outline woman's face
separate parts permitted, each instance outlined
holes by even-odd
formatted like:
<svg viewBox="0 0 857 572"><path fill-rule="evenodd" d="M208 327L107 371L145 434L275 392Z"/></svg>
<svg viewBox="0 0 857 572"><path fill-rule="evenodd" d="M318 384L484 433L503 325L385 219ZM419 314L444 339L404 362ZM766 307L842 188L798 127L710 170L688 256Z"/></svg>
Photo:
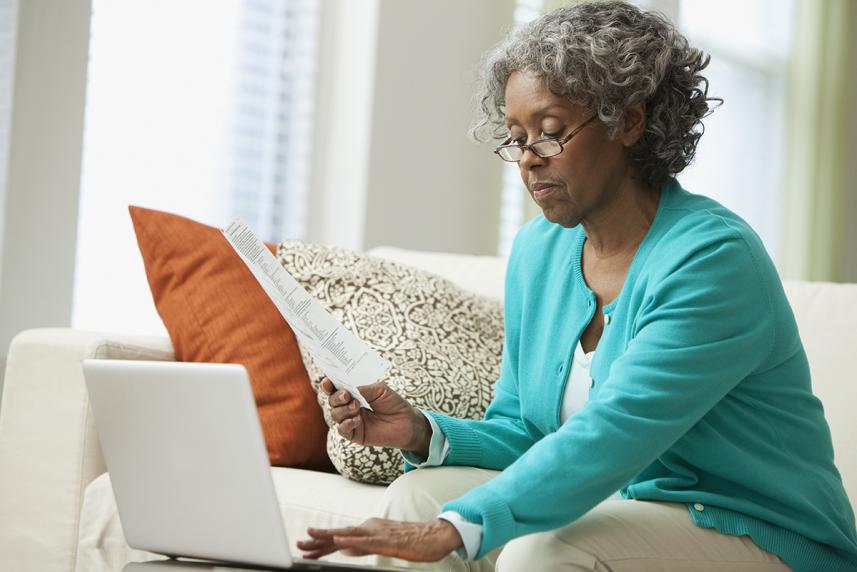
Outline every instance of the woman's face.
<svg viewBox="0 0 857 572"><path fill-rule="evenodd" d="M618 193L620 184L628 174L629 163L626 149L619 138L610 141L606 126L596 119L592 121L563 146L563 151L558 155L541 159L530 150L526 150L519 164L521 177L534 201L540 206L548 220L566 227L577 226L608 206ZM527 72L514 71L510 76L505 87L506 124L513 142L530 144L546 137L562 138L587 120L593 112L550 92L541 79Z"/></svg>

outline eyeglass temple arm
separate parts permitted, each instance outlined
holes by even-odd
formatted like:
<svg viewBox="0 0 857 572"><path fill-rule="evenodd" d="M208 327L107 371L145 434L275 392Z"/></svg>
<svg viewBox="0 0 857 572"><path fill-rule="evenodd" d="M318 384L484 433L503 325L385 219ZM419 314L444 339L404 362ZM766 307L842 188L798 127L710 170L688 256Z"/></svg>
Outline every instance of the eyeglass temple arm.
<svg viewBox="0 0 857 572"><path fill-rule="evenodd" d="M573 130L565 137L558 141L562 144L566 143L579 132L587 125L596 118L599 116L595 113L580 125Z"/></svg>

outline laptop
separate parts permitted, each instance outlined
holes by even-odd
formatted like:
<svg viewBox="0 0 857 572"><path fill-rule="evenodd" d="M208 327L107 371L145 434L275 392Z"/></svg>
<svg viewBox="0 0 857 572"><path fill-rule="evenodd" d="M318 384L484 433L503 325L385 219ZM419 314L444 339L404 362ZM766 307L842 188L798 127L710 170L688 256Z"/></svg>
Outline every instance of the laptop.
<svg viewBox="0 0 857 572"><path fill-rule="evenodd" d="M130 547L173 557L281 569L312 570L385 570L381 568L293 558L272 479L265 444L247 372L243 365L225 364L86 359L81 363L98 434L111 481L124 534Z"/></svg>

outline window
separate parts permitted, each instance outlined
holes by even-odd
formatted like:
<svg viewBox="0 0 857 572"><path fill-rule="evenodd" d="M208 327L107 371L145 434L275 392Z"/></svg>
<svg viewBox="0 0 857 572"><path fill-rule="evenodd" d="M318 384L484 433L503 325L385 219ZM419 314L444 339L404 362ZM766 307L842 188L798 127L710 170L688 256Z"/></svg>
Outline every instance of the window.
<svg viewBox="0 0 857 572"><path fill-rule="evenodd" d="M498 256L508 256L515 235L520 227L525 221L527 212L526 201L531 200L520 176L520 172L517 163L503 163L499 233ZM514 27L517 28L535 19L541 14L543 7L543 0L517 0L514 16Z"/></svg>
<svg viewBox="0 0 857 572"><path fill-rule="evenodd" d="M164 335L164 328L155 312L126 205L130 204L169 211L215 226L224 227L239 215L267 241L304 237L306 187L312 136L313 89L317 27L317 2L310 0L184 0L180 2L140 0L94 0L93 9L72 327Z"/></svg>
<svg viewBox="0 0 857 572"><path fill-rule="evenodd" d="M4 218L5 192L8 158L9 130L11 118L11 109L12 89L14 77L14 64L17 15L17 0L0 0L0 237L2 237L2 222Z"/></svg>
<svg viewBox="0 0 857 572"><path fill-rule="evenodd" d="M724 98L724 104L705 120L705 133L699 142L696 160L677 178L688 191L712 197L743 217L761 237L770 255L776 260L782 199L781 193L784 168L785 113L787 90L787 64L790 52L795 8L793 0L725 0L714 5L696 0L682 0L679 5L679 25L691 44L711 54L711 63L703 73L710 81L710 95Z"/></svg>

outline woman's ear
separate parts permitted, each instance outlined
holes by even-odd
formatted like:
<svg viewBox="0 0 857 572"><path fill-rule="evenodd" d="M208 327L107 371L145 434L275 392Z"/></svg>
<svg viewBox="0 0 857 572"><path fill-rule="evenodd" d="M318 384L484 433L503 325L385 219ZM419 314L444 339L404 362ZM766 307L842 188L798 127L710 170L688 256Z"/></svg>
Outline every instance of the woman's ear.
<svg viewBox="0 0 857 572"><path fill-rule="evenodd" d="M646 121L645 108L645 104L641 102L625 110L625 113L620 127L619 138L622 144L626 147L631 147L638 141L644 132Z"/></svg>

